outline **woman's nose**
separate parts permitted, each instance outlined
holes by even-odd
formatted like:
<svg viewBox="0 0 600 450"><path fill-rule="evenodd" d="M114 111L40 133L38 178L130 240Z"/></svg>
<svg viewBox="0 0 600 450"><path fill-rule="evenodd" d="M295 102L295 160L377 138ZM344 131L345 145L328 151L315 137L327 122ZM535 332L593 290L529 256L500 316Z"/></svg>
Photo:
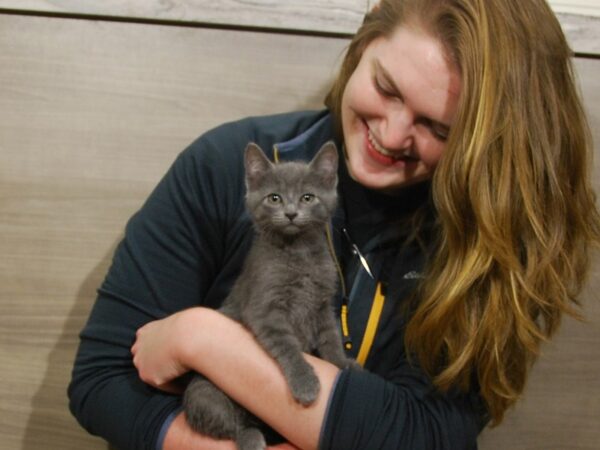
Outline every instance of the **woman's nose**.
<svg viewBox="0 0 600 450"><path fill-rule="evenodd" d="M414 123L414 114L404 105L396 111L389 112L383 124L381 132L381 143L386 149L393 150L398 150L411 148L414 144L415 137L414 134L415 130Z"/></svg>

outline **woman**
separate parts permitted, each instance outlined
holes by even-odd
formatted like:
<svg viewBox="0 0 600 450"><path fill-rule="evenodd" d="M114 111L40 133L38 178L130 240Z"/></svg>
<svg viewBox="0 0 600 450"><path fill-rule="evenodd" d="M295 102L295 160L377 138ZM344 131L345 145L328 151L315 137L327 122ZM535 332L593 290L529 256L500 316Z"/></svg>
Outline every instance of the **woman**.
<svg viewBox="0 0 600 450"><path fill-rule="evenodd" d="M589 181L591 142L569 62L570 53L558 23L544 0L384 0L369 14L350 45L337 80L327 98L328 110L249 119L222 126L204 135L180 156L141 210L131 220L83 334L69 392L72 411L86 428L123 448L234 448L231 442L217 441L192 433L179 409L177 378L191 370L202 373L297 447L356 449L475 448L477 435L486 423L497 424L521 394L541 343L553 335L564 312L575 314L576 297L587 273L589 244L599 242L600 223ZM293 403L279 369L242 327L215 311L231 286L250 243L250 225L243 213L243 147L252 139L280 159L309 158L323 143L333 137L344 152L340 172L340 210L333 223L336 251L343 270L340 296L332 301L340 314L346 348L367 370L340 370L315 357L306 355L321 380L321 392L315 404L305 408Z"/></svg>

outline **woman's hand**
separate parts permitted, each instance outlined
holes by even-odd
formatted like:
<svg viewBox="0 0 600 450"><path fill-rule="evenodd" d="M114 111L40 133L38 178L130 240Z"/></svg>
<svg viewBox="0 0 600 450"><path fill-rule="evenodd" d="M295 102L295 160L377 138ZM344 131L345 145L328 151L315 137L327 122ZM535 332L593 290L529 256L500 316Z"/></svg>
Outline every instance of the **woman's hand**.
<svg viewBox="0 0 600 450"><path fill-rule="evenodd" d="M185 346L189 346L193 341L192 337L196 330L193 323L201 312L201 308L192 308L174 314L165 318L148 323L139 329L136 334L136 339L131 349L134 364L142 381L159 389L174 393L180 393L182 388L172 381L191 370L185 360L187 352Z"/></svg>

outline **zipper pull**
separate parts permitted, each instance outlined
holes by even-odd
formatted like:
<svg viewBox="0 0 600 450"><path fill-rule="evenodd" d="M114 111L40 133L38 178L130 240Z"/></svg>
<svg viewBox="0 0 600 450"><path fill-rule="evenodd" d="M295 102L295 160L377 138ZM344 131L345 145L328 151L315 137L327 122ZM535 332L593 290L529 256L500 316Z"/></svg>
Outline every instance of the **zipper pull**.
<svg viewBox="0 0 600 450"><path fill-rule="evenodd" d="M347 228L342 228L342 231L344 235L350 244L353 250L353 251L358 257L363 267L368 274L373 280L374 278L367 261L360 251L357 246L351 239L346 229Z"/></svg>
<svg viewBox="0 0 600 450"><path fill-rule="evenodd" d="M348 298L344 295L342 299L341 312L342 339L344 349L348 350L352 350L352 342L351 338L349 334L348 321Z"/></svg>

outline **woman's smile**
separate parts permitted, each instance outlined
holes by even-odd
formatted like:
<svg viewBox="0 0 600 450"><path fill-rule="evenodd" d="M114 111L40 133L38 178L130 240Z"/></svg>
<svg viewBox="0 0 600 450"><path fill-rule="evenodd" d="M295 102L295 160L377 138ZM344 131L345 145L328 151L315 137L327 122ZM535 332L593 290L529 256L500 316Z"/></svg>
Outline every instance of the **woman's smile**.
<svg viewBox="0 0 600 450"><path fill-rule="evenodd" d="M365 145L366 149L366 153L376 162L384 166L390 166L395 165L399 167L409 164L415 164L419 161L418 157L414 156L410 150L399 151L393 152L385 148L379 143L371 130L367 128Z"/></svg>

